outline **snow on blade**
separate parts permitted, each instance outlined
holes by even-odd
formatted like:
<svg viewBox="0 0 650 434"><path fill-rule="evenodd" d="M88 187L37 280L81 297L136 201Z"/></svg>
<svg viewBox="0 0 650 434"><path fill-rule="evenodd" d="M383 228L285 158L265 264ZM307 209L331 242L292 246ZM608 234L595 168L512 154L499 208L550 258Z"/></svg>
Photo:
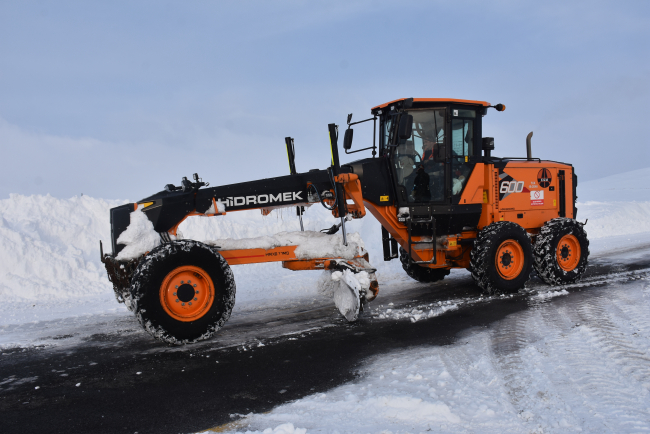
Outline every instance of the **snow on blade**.
<svg viewBox="0 0 650 434"><path fill-rule="evenodd" d="M336 306L344 317L350 322L355 321L358 317L360 302L360 296L361 286L350 270L344 270L343 272L339 271L332 273L332 280L338 281L339 285L333 296L334 302Z"/></svg>
<svg viewBox="0 0 650 434"><path fill-rule="evenodd" d="M293 232L283 232L273 235L253 238L208 240L207 244L218 246L223 250L254 249L272 249L278 247L291 246L296 245L295 255L299 259L322 258L339 258L350 259L365 254L365 250L363 241L358 233L351 233L347 235L348 247L343 244L342 236L338 234L330 235L316 231L297 231Z"/></svg>
<svg viewBox="0 0 650 434"><path fill-rule="evenodd" d="M322 273L318 283L318 291L323 295L332 298L336 306L342 315L350 322L357 320L361 303L360 296L367 291L370 285L370 280L367 272L363 271L356 274L349 270L339 271L326 271Z"/></svg>
<svg viewBox="0 0 650 434"><path fill-rule="evenodd" d="M118 237L117 244L125 245L121 252L117 255L116 259L124 261L137 258L142 255L151 250L160 244L160 236L154 229L153 224L142 211L139 207L138 209L130 213L130 223L126 230Z"/></svg>

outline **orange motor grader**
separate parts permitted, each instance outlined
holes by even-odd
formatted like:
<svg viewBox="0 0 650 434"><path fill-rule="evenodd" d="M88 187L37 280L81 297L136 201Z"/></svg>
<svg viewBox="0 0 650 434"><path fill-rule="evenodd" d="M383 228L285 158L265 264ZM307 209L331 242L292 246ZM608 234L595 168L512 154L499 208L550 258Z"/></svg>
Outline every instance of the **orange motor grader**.
<svg viewBox="0 0 650 434"><path fill-rule="evenodd" d="M576 220L576 196L577 178L572 165L531 157L530 133L527 139L527 158L503 158L492 156L494 138L482 137L482 121L490 107L503 112L505 105L469 100L428 98L398 99L372 108L372 117L355 123L349 114L342 148L348 154L372 149L372 157L340 164L337 125L328 125L332 156L331 167L298 174L295 169L293 139L285 137L290 169L290 175L235 184L210 187L195 174L193 182L183 178L180 186L168 184L163 191L136 202L111 209L112 254L101 254L117 297L133 310L144 328L156 338L169 343L187 343L210 337L227 321L234 305L235 287L230 265L277 261L290 270L317 269L366 274L365 284L348 280L359 300L359 307L378 296L378 284L367 253L360 247L352 253L315 256L289 236L273 248L224 248L178 237L179 224L189 216L218 216L242 210L261 209L265 215L275 208L295 207L302 222L304 206L320 203L341 221L327 232L329 237L341 227L341 244L348 245L345 220L364 217L368 211L381 223L384 261L399 258L406 273L419 282L433 282L443 279L454 268L467 268L478 286L488 294L515 292L523 288L534 268L543 281L554 286L576 282L587 267L589 243L582 224ZM160 236L161 244L136 258L121 258L120 235L128 228L132 211L142 210ZM352 152L353 125L373 121L373 145ZM356 319L355 311L345 318Z"/></svg>

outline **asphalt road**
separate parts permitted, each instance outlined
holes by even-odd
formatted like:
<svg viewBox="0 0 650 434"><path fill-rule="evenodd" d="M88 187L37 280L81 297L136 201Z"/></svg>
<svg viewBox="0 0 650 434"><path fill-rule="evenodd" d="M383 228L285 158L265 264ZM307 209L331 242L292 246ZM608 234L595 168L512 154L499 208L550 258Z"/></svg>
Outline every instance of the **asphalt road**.
<svg viewBox="0 0 650 434"><path fill-rule="evenodd" d="M383 299L382 303L394 302L394 308L461 298L472 301L440 316L416 322L373 318L368 314L355 324L345 323L330 305L315 306L260 313L252 312L228 323L222 334L207 342L192 346L170 347L160 344L138 329L134 319L116 327L97 330L68 345L6 349L0 356L0 429L2 433L116 432L161 433L196 432L228 423L249 412L265 412L278 405L315 392L321 392L354 379L367 358L408 347L452 344L473 328L488 327L508 315L530 307L530 294L479 301L480 293L468 276L429 286L415 283ZM592 288L602 288L614 276L650 272L650 246L637 247L632 257L626 250L592 259L582 284L569 288L569 292L587 292ZM532 292L544 285L535 277L531 283ZM51 337L65 341L68 335Z"/></svg>

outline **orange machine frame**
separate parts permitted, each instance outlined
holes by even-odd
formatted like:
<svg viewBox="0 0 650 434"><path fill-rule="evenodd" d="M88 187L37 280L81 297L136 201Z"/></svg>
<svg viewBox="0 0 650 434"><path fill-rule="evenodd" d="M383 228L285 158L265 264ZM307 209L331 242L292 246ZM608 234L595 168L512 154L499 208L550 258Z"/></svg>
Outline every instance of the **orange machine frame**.
<svg viewBox="0 0 650 434"><path fill-rule="evenodd" d="M534 236L545 222L559 215L559 178L563 170L565 191L573 192L573 169L570 165L547 161L510 160L500 170L490 163L477 163L469 177L458 204L482 204L482 210L478 225L478 230L496 221L512 221L518 223ZM237 265L270 262L282 262L284 268L295 270L307 270L330 269L340 260L360 270L366 266L358 260L368 261L367 255L350 260L339 258L324 258L298 259L295 255L296 246L284 246L271 249L255 249L221 250L222 255L230 265ZM398 221L396 205L378 205L363 198L361 184L357 175L345 173L335 177L335 182L341 184L346 197L347 211L354 218L364 218L367 209L403 248L408 249L408 230L406 224ZM470 259L471 241L477 237L477 230L438 237L434 251L433 244L417 244L412 247L413 260L430 261L436 251L436 264L423 264L428 268L468 268ZM565 217L574 217L573 194L565 194ZM227 213L202 214L192 211L168 232L176 236L179 225L188 217L225 215ZM538 173L550 174L550 179L545 178L544 184L539 182ZM422 237L413 237L413 241L427 241ZM539 192L540 199L533 199L534 192ZM266 208L260 208L265 215L271 211ZM336 207L332 212L335 217L339 217ZM328 204L333 205L333 200L324 199ZM213 199L214 210L219 209Z"/></svg>

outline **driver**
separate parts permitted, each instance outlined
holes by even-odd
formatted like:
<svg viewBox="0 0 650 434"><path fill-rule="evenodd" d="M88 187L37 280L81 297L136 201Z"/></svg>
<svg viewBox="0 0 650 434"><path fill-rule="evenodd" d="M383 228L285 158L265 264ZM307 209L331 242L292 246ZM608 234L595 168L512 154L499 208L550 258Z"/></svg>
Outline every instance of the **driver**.
<svg viewBox="0 0 650 434"><path fill-rule="evenodd" d="M428 135L424 134L422 135L423 145L423 161L429 161L429 160L433 161L434 159L434 149L435 141L431 139L432 138Z"/></svg>

